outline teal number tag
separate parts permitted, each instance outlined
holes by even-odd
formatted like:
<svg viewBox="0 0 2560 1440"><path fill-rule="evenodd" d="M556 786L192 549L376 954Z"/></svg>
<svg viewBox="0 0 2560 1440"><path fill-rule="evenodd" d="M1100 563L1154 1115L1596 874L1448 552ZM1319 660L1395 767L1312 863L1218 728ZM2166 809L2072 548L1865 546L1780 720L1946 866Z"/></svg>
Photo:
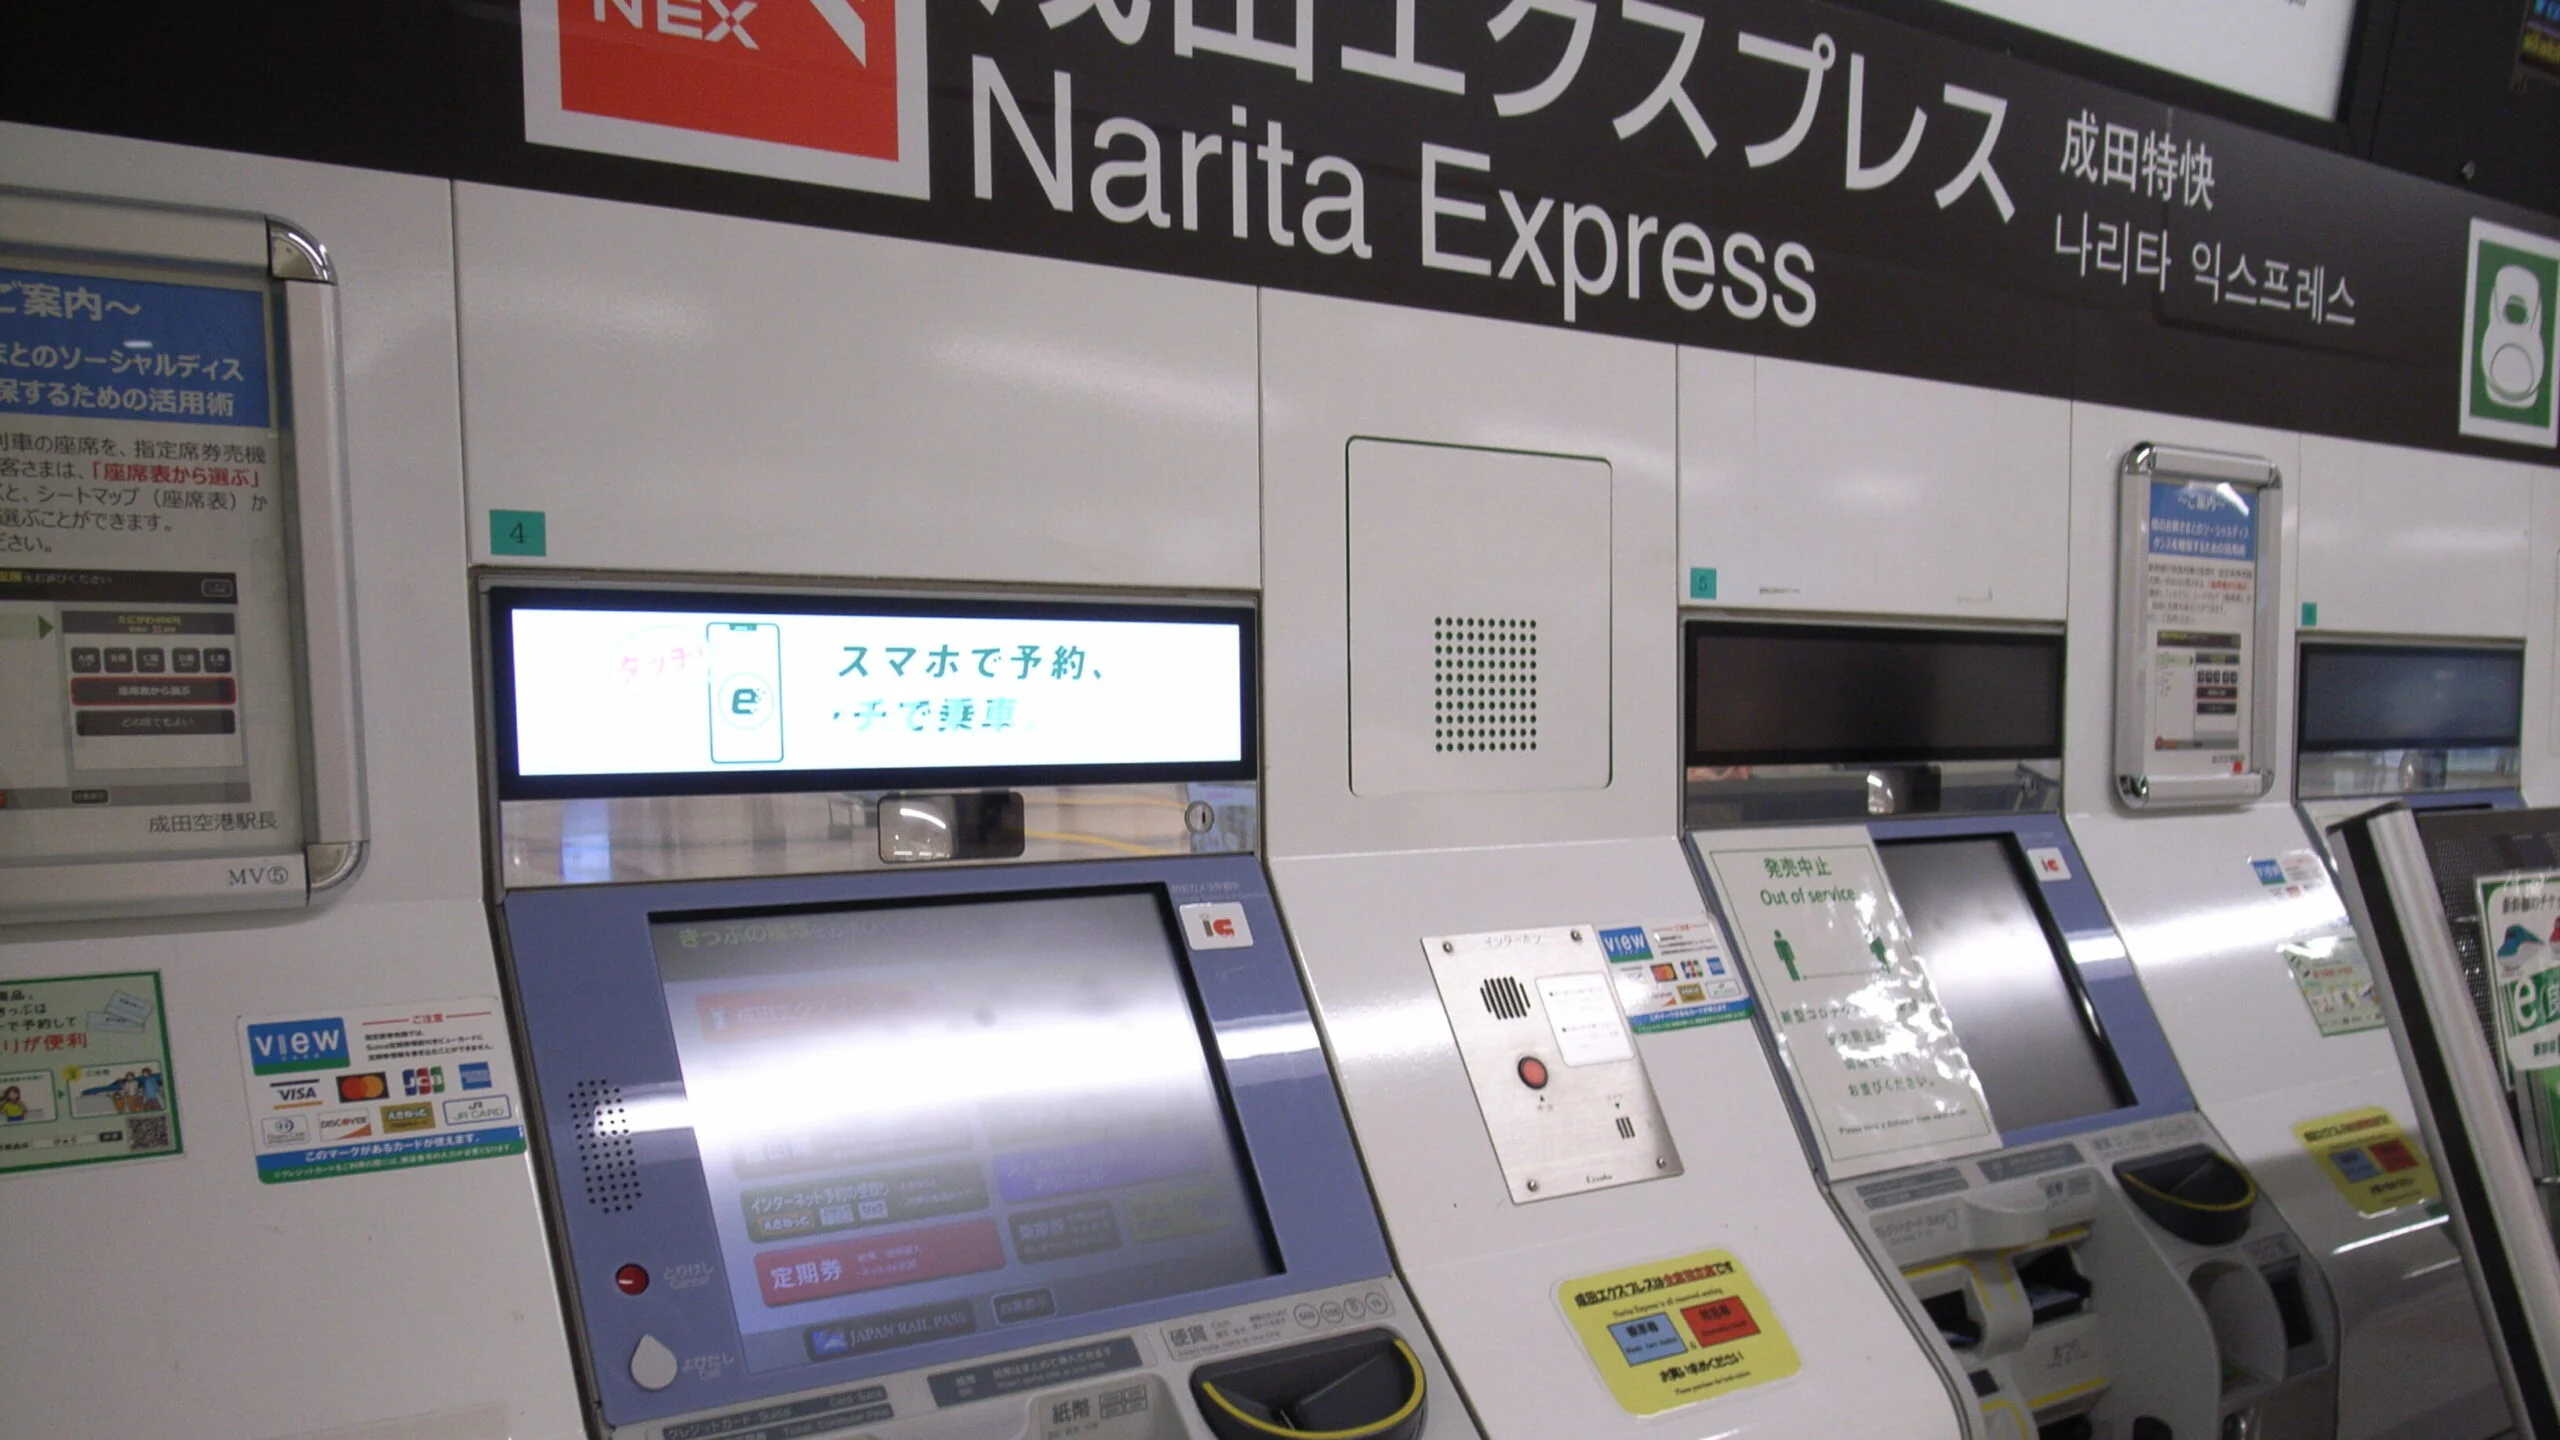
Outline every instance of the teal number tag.
<svg viewBox="0 0 2560 1440"><path fill-rule="evenodd" d="M543 511L493 510L489 512L490 534L489 550L495 556L544 556L547 551L545 525L546 515Z"/></svg>

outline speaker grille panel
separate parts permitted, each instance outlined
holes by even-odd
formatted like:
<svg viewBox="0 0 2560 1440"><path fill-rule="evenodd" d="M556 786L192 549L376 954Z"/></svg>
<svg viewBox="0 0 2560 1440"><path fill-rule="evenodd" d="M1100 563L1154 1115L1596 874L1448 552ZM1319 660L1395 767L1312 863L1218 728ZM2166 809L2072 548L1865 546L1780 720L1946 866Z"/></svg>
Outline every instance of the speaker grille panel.
<svg viewBox="0 0 2560 1440"><path fill-rule="evenodd" d="M1532 618L1434 616L1434 736L1436 752L1524 752L1538 749L1538 622Z"/></svg>
<svg viewBox="0 0 2560 1440"><path fill-rule="evenodd" d="M1510 1020L1525 1018L1529 1012L1529 1002L1526 990L1515 977L1501 976L1485 979L1480 988L1480 996L1488 1012L1501 1019Z"/></svg>
<svg viewBox="0 0 2560 1440"><path fill-rule="evenodd" d="M571 1129L574 1136L579 1172L587 1203L605 1213L631 1211L642 1198L640 1176L621 1085L607 1080L591 1079L574 1084L568 1093Z"/></svg>

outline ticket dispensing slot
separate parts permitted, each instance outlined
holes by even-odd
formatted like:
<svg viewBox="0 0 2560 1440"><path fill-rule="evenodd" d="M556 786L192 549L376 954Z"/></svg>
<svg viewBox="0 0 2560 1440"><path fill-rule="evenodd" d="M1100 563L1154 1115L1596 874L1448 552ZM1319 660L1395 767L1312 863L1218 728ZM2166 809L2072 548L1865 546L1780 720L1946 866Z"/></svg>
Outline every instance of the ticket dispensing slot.
<svg viewBox="0 0 2560 1440"><path fill-rule="evenodd" d="M1690 814L1749 822L1692 831L1691 845L1750 974L1837 1202L1866 1228L1881 1262L1903 1275L1917 1327L1941 1341L1943 1364L1979 1397L1984 1431L1998 1437L2322 1435L2335 1406L2329 1297L2315 1267L2203 1121L2044 781L2060 748L2060 635L1937 631L1888 653L1847 627L1690 624ZM1976 779L1941 787L1933 815L1875 805L1860 824L1768 824L1892 792L1896 769L1930 763ZM1761 680L1747 705L1732 698L1728 661ZM1803 734L1821 738L1820 750L1789 748Z"/></svg>
<svg viewBox="0 0 2560 1440"><path fill-rule="evenodd" d="M1183 851L1224 834L1188 816L1250 801L1250 611L1237 607L1080 607L615 589L496 590L490 616L503 825L576 839L556 810L650 795L679 822L656 836L605 831L617 854L591 863L571 847L501 899L501 929L534 1083L547 1193L598 1436L852 1433L873 1440L1039 1437L1476 1440L1462 1405L1431 1403L1443 1370L1394 1270L1276 907L1255 856ZM973 653L964 683L1028 734L859 723L923 699L847 658ZM1177 816L1183 842L1155 847L1025 824L1026 791L1098 828L1114 808ZM731 835L723 818L743 787L786 819L818 818L806 844ZM772 631L749 658L699 665L711 628ZM880 837L828 838L829 802L858 798ZM600 885L644 861L696 879ZM1090 682L1050 673L1059 645L1083 653ZM777 708L726 741L718 729L770 695ZM993 663L1038 645L1044 674ZM580 722L611 715L611 732L581 741ZM714 703L725 685L756 693L743 707ZM787 875L823 852L837 870ZM1055 859L1077 842L1109 860ZM1079 762L1112 779L1080 786Z"/></svg>

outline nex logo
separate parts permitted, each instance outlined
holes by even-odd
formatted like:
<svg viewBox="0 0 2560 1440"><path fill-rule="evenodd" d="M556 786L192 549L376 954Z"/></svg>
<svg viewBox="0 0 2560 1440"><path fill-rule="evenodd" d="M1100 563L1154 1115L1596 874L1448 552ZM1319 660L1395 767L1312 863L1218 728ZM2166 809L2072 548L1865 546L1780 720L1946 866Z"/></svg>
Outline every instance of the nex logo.
<svg viewBox="0 0 2560 1440"><path fill-rule="evenodd" d="M925 0L517 0L524 65L526 138L534 143L927 199L930 195L926 101Z"/></svg>
<svg viewBox="0 0 2560 1440"><path fill-rule="evenodd" d="M750 51L762 48L746 27L747 18L759 8L759 0L741 0L733 5L721 0L610 0L593 0L593 20L604 23L608 3L634 29L653 28L657 33L716 43L731 39ZM810 0L813 9L857 61L867 66L869 60L867 26L848 0ZM644 21L644 6L651 12L654 24ZM704 26L706 8L712 24Z"/></svg>

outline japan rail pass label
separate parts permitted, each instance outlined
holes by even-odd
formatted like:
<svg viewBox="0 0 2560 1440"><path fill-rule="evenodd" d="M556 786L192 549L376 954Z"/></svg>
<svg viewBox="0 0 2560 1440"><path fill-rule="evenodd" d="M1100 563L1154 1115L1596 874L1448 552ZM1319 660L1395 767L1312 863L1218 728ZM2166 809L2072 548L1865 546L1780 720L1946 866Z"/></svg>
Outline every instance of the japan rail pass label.
<svg viewBox="0 0 2560 1440"><path fill-rule="evenodd" d="M2508 1075L2560 1065L2560 872L2528 872L2481 878L2476 882L2483 947L2490 969L2491 1007L2497 1019L2501 1068Z"/></svg>
<svg viewBox="0 0 2560 1440"><path fill-rule="evenodd" d="M1792 1375L1800 1368L1800 1358L1765 1296L1730 1251L1712 1250L1564 1281L1556 1289L1557 1302L1619 1405L1633 1415L1653 1415Z"/></svg>

